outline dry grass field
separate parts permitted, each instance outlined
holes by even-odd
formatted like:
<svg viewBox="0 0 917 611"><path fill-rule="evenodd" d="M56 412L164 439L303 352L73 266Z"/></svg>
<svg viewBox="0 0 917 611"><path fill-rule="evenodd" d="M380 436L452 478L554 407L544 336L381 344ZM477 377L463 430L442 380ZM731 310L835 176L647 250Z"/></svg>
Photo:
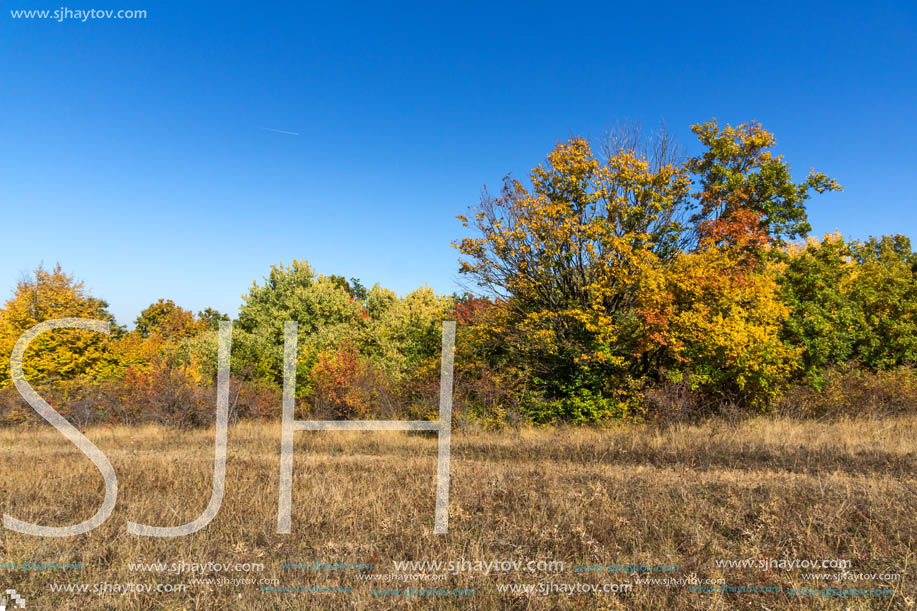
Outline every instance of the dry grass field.
<svg viewBox="0 0 917 611"><path fill-rule="evenodd" d="M762 419L663 430L636 426L600 430L562 429L489 432L457 431L453 434L449 535L432 535L436 446L434 433L296 432L292 534L276 534L280 433L277 423L243 423L230 430L225 497L219 514L206 529L185 537L160 540L127 534L125 521L174 526L197 518L211 495L213 431L180 432L163 428L97 428L86 433L111 460L119 478L118 504L107 522L89 534L63 539L32 537L0 529L0 563L83 563L83 569L0 570L0 587L14 588L28 599L28 609L237 609L448 608L504 609L911 609L917 596L913 578L917 530L917 417L828 423ZM102 500L104 483L95 467L57 432L49 428L0 431L0 508L5 514L44 525L70 525L93 515ZM396 573L393 561L563 560L564 571L459 572L442 580L412 582L415 588L474 589L474 595L423 597L372 593L404 584L360 577ZM805 580L808 569L716 568L716 560L849 559L849 574L900 574L900 579L849 581ZM633 584L631 593L501 593L500 584ZM263 571L212 571L206 574L130 570L130 563L263 563ZM637 584L636 579L723 579L728 586L780 586L783 592L696 592L687 585ZM93 586L104 584L186 584L186 593L93 593ZM576 572L575 565L677 564L677 573ZM348 592L269 592L257 584L219 584L219 579L276 580L280 587L340 586ZM788 588L890 588L894 593L868 596L792 595ZM282 563L373 563L373 569L287 569ZM89 592L53 592L61 586L87 584ZM191 579L215 579L213 584L192 583Z"/></svg>

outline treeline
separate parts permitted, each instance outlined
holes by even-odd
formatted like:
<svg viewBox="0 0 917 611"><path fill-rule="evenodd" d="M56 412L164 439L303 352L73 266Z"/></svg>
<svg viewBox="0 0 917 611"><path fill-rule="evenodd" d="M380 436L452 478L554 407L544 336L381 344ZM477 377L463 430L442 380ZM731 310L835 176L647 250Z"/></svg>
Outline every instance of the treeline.
<svg viewBox="0 0 917 611"><path fill-rule="evenodd" d="M304 260L276 266L244 296L233 333L231 411L234 418L275 417L280 411L284 320L298 320L297 408L314 418L419 418L436 417L441 320L457 320L455 407L458 420L492 426L523 422L599 422L617 419L663 420L776 410L800 416L865 415L910 410L917 398L913 365L917 356L917 258L907 238L899 235L849 241L836 234L811 239L805 205L812 195L841 189L834 179L813 170L802 183L793 181L787 161L771 152L775 137L755 123L721 127L715 121L693 126L702 152L688 157L665 131L646 136L632 126L610 132L597 155L585 138L558 144L526 183L507 177L498 196L487 193L462 221L472 234L453 244L462 254L460 271L475 282L473 292L443 297L424 287L403 296L376 285L369 289L355 279L317 274ZM0 313L0 356L7 362L15 341L32 325L51 318L84 317L110 321L112 336L82 331L59 331L38 337L26 354L25 375L57 409L77 423L155 421L195 427L213 420L218 324L229 317L210 308L195 314L163 299L141 312L130 332L115 323L105 304L58 267L21 282ZM34 421L35 415L10 387L9 368L0 369L0 422Z"/></svg>
<svg viewBox="0 0 917 611"><path fill-rule="evenodd" d="M261 284L253 283L233 324L230 397L232 418L272 417L279 414L282 384L283 324L289 320L298 321L297 395L304 410L316 418L365 418L408 413L420 419L436 412L440 353L441 321L454 318L455 301L424 286L402 297L377 285L368 289L357 280L316 274L307 262L294 260L290 266L274 265ZM116 323L102 300L93 297L59 266L51 270L39 267L32 278L19 283L14 294L0 312L0 352L8 364L13 345L28 328L46 319L69 317L95 318L110 321L110 336L83 330L59 330L38 336L29 347L24 358L24 375L57 410L78 424L162 422L192 427L214 420L218 324L229 316L209 308L196 314L162 298L140 313L131 332ZM4 424L35 420L36 415L11 387L9 366L0 370Z"/></svg>

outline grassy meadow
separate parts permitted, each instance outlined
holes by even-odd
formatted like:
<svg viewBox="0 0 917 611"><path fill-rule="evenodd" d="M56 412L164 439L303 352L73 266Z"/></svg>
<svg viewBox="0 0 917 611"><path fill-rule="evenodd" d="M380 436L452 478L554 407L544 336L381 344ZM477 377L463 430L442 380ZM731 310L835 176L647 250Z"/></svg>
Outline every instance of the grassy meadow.
<svg viewBox="0 0 917 611"><path fill-rule="evenodd" d="M83 563L83 569L1 570L0 584L27 597L29 609L333 609L350 608L601 609L901 609L913 607L917 592L913 579L917 498L917 416L828 422L760 418L677 427L623 426L604 429L560 428L494 432L459 430L453 432L449 534L433 535L436 451L435 434L390 432L296 432L291 535L276 534L280 433L279 422L242 422L229 431L225 497L211 525L192 535L170 539L137 537L126 532L126 520L153 525L179 525L197 518L211 497L214 429L183 431L156 426L92 428L85 433L108 456L119 477L118 503L109 520L89 534L63 539L28 536L0 529L0 554L6 562ZM0 505L4 514L44 525L70 525L94 515L103 497L103 480L91 462L50 426L0 431ZM474 595L422 597L372 593L400 585L359 576L395 574L394 561L563 560L564 571L460 572L443 580L410 583L417 588L474 589ZM899 581L832 582L805 580L806 569L716 568L715 560L850 559L852 573L900 574ZM197 574L131 570L130 563L263 563L263 571ZM185 593L53 592L54 585L107 583L187 584ZM632 583L631 593L580 593L500 592L498 585ZM781 586L783 593L691 591L688 585L636 584L646 578L723 579L726 585ZM337 586L353 588L348 592L264 592L259 584L190 584L191 579L233 579L275 580L280 587ZM892 588L893 595L847 597L787 594L789 587ZM575 565L678 564L678 572L664 574L581 572ZM318 570L282 568L282 563L372 563L372 570Z"/></svg>

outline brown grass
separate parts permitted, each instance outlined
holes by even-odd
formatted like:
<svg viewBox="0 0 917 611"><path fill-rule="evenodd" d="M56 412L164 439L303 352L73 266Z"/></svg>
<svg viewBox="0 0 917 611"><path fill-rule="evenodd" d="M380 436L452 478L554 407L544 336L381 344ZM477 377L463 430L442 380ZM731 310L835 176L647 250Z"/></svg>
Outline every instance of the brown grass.
<svg viewBox="0 0 917 611"><path fill-rule="evenodd" d="M0 571L0 585L26 595L30 609L322 609L362 608L589 609L895 609L912 607L917 594L912 579L917 518L917 416L892 419L822 423L759 418L732 425L680 426L664 430L633 426L605 430L559 429L495 433L463 431L453 434L450 530L447 536L432 535L436 446L432 434L297 432L291 535L276 534L279 457L279 424L244 422L230 431L225 500L218 515L205 530L179 539L152 539L127 534L125 521L171 526L195 519L210 498L214 433L147 426L89 430L88 435L108 456L119 475L119 501L109 521L89 534L67 539L39 538L0 529L0 562L84 562L83 571ZM92 516L102 499L103 483L94 466L55 430L36 428L0 431L0 510L17 518L46 525L67 525ZM679 573L652 576L724 578L729 585L780 585L784 587L893 587L895 596L832 598L778 594L693 594L687 586L635 585L630 595L505 594L497 591L496 583L630 583L630 576L572 572L572 564L678 564ZM374 562L373 573L394 573L393 560L459 560L564 560L569 567L562 573L463 574L415 586L475 588L475 596L423 599L371 595L370 588L398 585L360 581L354 571L281 570L281 562ZM191 576L129 571L128 562L263 562L263 573L222 573L203 577L276 578L281 585L352 585L352 593L293 594L263 593L258 585L192 587L184 594L52 594L50 583L187 583ZM901 582L832 583L803 580L804 570L717 569L715 559L851 559L853 573L901 573Z"/></svg>

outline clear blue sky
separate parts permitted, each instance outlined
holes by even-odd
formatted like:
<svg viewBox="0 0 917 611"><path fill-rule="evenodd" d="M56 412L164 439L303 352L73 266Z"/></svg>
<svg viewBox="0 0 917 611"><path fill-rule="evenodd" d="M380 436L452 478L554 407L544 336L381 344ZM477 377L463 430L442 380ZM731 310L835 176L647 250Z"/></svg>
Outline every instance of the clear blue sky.
<svg viewBox="0 0 917 611"><path fill-rule="evenodd" d="M61 9L61 4L8 0L0 13L0 200L5 228L0 246L0 292L4 298L25 271L59 262L109 303L119 322L130 322L144 306L162 296L195 310L210 306L235 314L242 294L275 263L307 258L321 273L353 276L403 292L427 283L443 293L458 289L457 256L449 243L463 233L455 216L477 201L482 185L497 186L505 172L523 175L559 141L576 134L597 138L616 120L630 118L652 127L662 119L692 151L690 124L716 117L722 122L760 121L778 137L778 148L801 178L812 166L837 178L846 190L811 200L810 217L816 233L837 229L849 236L902 232L917 237L917 152L917 3L574 3L439 3L353 5L293 3L273 10L261 4L94 0L68 9L145 9L147 19L40 20L11 18L10 9Z"/></svg>

